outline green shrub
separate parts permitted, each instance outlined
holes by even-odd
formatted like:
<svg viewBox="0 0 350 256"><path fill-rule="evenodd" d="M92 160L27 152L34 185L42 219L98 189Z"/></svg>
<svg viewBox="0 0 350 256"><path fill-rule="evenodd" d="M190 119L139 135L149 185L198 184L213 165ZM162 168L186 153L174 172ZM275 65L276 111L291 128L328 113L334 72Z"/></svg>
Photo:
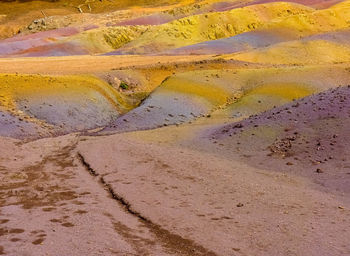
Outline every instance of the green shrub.
<svg viewBox="0 0 350 256"><path fill-rule="evenodd" d="M130 86L126 83L122 81L120 84L120 88L125 89L123 90L127 90L129 87Z"/></svg>

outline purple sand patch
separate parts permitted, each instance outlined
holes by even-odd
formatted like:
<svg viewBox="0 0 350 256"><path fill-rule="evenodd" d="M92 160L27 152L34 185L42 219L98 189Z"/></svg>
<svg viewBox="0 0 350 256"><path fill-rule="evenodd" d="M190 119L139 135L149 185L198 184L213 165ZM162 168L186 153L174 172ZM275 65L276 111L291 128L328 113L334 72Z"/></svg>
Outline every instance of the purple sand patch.
<svg viewBox="0 0 350 256"><path fill-rule="evenodd" d="M6 55L8 55L27 49L40 46L48 43L45 40L41 39L28 39L23 41L4 42L0 42L0 56L6 57Z"/></svg>
<svg viewBox="0 0 350 256"><path fill-rule="evenodd" d="M346 29L342 30L315 35L310 36L302 39L303 41L320 40L324 40L329 41L340 44L344 44L349 45L350 43L350 29Z"/></svg>
<svg viewBox="0 0 350 256"><path fill-rule="evenodd" d="M33 57L52 56L63 56L80 55L84 55L89 54L88 50L85 49L81 47L81 46L71 42L68 42L64 43L60 43L48 44L36 47L19 52L11 56L22 57Z"/></svg>
<svg viewBox="0 0 350 256"><path fill-rule="evenodd" d="M103 56L111 56L122 55L126 55L122 52L120 51L114 51L110 52L107 53L101 55Z"/></svg>
<svg viewBox="0 0 350 256"><path fill-rule="evenodd" d="M18 104L21 109L28 114L55 126L56 128L60 126L60 131L65 133L84 130L92 129L105 126L119 116L119 112L105 99L101 98L96 104L89 101L85 95L81 95L81 99L75 100L68 99L64 96L58 96L60 97L55 96L47 96L41 99L32 99L23 103L24 102L19 102ZM27 105L27 108L23 107Z"/></svg>
<svg viewBox="0 0 350 256"><path fill-rule="evenodd" d="M83 31L86 31L99 28L99 26L92 24L88 25L83 28Z"/></svg>
<svg viewBox="0 0 350 256"><path fill-rule="evenodd" d="M212 11L219 12L227 11L232 9L244 7L249 5L249 3L239 3L221 2L217 2L212 5Z"/></svg>
<svg viewBox="0 0 350 256"><path fill-rule="evenodd" d="M193 96L184 95L177 93L164 92L161 90L157 90L157 92L150 96L142 105L135 109L120 117L115 121L106 127L101 133L116 132L121 132L152 129L164 126L184 123L193 120L197 117L209 113L209 107L202 104L197 103L190 98Z"/></svg>
<svg viewBox="0 0 350 256"><path fill-rule="evenodd" d="M23 36L18 36L0 41L0 57L6 57L9 55L14 55L14 54L35 48L42 47L52 44L54 44L54 40L55 40L61 37L65 37L77 34L79 30L75 28L64 28L60 29L42 32L37 33Z"/></svg>
<svg viewBox="0 0 350 256"><path fill-rule="evenodd" d="M64 27L66 28L61 28L53 30L46 31L40 32L34 34L22 35L18 35L14 37L2 40L1 42L7 43L9 42L22 41L32 39L42 39L60 37L65 37L74 35L79 33L80 31L79 29L72 27Z"/></svg>
<svg viewBox="0 0 350 256"><path fill-rule="evenodd" d="M8 137L12 137L17 139L30 138L32 137L35 138L39 136L39 132L43 133L45 131L38 126L32 123L27 122L5 111L0 111L0 136Z"/></svg>
<svg viewBox="0 0 350 256"><path fill-rule="evenodd" d="M278 0L254 0L256 1L246 2L243 1L239 3L222 2L214 3L212 6L212 11L221 12L231 10L236 8L240 8L253 5L277 2L282 2ZM284 2L288 2L300 4L317 8L324 9L322 8L327 8L335 4L342 2L342 0L287 0Z"/></svg>
<svg viewBox="0 0 350 256"><path fill-rule="evenodd" d="M240 122L223 125L219 128L212 128L203 133L202 138L207 143L218 145L218 154L224 154L230 157L237 157L238 161L243 161L250 165L269 170L305 177L319 184L316 188L328 192L345 193L350 194L350 181L349 177L350 159L350 85L333 89L300 99L280 107L275 108L258 115L254 115Z"/></svg>
<svg viewBox="0 0 350 256"><path fill-rule="evenodd" d="M290 2L304 5L309 6L319 7L326 8L335 4L336 4L343 1L341 0L288 0L285 2ZM257 0L259 1L254 1L254 4L261 4L266 3L277 2L279 1L273 0Z"/></svg>
<svg viewBox="0 0 350 256"><path fill-rule="evenodd" d="M134 49L124 50L123 47L115 51L110 52L103 54L108 56L113 55L131 55L139 52L143 52L143 54L154 55L190 55L213 54L219 54L232 53L259 47L265 47L276 43L288 41L297 39L297 37L290 33L287 33L287 31L265 31L261 30L259 31L252 31L240 34L233 37L216 40L208 41L192 45L182 47L165 51L162 51L153 45L149 45Z"/></svg>
<svg viewBox="0 0 350 256"><path fill-rule="evenodd" d="M270 110L258 115L253 116L240 122L227 125L220 129L214 132L214 135L218 137L225 137L233 130L239 131L245 127L252 127L253 125L266 125L287 126L289 125L294 126L297 124L301 126L307 126L311 123L316 121L330 119L339 119L341 120L350 119L350 86L346 86L330 90L306 97L280 107ZM349 130L349 136L350 134L350 128Z"/></svg>
<svg viewBox="0 0 350 256"><path fill-rule="evenodd" d="M297 39L292 35L286 35L286 33L279 33L276 31L252 31L237 35L233 37L210 41L204 42L197 44L183 47L161 53L162 54L176 55L207 54L221 54L232 53L250 49L254 48L265 47L274 44L282 42Z"/></svg>
<svg viewBox="0 0 350 256"><path fill-rule="evenodd" d="M261 169L304 177L314 182L315 188L325 192L340 193L350 195L350 181L349 177L350 159L350 86L336 88L300 99L257 115L253 115L242 121L207 129L201 136L201 140L204 149L208 148L213 151L209 145L216 145L215 150L216 154L229 157Z"/></svg>
<svg viewBox="0 0 350 256"><path fill-rule="evenodd" d="M332 155L342 152L347 145L350 144L350 86L346 86L330 90L313 95L265 112L261 114L252 116L240 122L230 124L217 129L212 133L212 137L219 140L225 140L230 137L241 133L247 131L254 133L260 129L259 127L267 127L276 131L282 130L282 134L276 135L280 140L284 137L288 140L301 142L294 145L298 152L302 155L304 151L303 147L309 148L307 144L317 146L309 150L308 157L316 159L325 159ZM338 137L343 139L339 141Z"/></svg>

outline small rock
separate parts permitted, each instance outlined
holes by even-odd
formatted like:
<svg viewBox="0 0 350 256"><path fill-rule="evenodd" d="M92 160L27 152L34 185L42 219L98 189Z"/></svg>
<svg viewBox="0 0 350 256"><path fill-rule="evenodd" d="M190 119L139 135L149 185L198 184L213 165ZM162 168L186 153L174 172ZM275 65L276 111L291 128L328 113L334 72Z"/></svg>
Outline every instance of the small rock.
<svg viewBox="0 0 350 256"><path fill-rule="evenodd" d="M319 168L317 168L316 173L323 173L323 171Z"/></svg>
<svg viewBox="0 0 350 256"><path fill-rule="evenodd" d="M239 207L243 207L245 205L243 203L239 203L235 206Z"/></svg>

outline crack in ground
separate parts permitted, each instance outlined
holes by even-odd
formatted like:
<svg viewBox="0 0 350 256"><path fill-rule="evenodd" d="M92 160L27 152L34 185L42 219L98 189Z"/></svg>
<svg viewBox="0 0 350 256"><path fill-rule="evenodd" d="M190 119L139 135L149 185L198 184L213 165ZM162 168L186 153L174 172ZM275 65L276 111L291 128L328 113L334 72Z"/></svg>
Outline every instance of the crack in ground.
<svg viewBox="0 0 350 256"><path fill-rule="evenodd" d="M83 157L78 151L77 156L80 162L90 174L91 175L96 177L100 174L97 174L95 170L91 167L89 163L86 162L84 157Z"/></svg>
<svg viewBox="0 0 350 256"><path fill-rule="evenodd" d="M184 238L179 235L172 233L158 224L152 222L152 221L133 209L130 203L126 199L119 195L115 192L110 184L106 183L102 175L99 179L100 184L105 187L105 189L113 199L117 201L128 213L134 216L157 237L164 247L172 253L177 253L181 255L194 256L217 256L217 254L209 250L189 239ZM91 176L96 177L101 176L91 166L86 160L82 154L78 152L77 156L84 167L89 172Z"/></svg>
<svg viewBox="0 0 350 256"><path fill-rule="evenodd" d="M111 185L106 183L103 177L101 177L100 180L100 182L106 189L110 194L113 199L118 201L125 209L127 212L135 216L143 221L147 223L151 223L151 221L146 218L136 211L131 208L131 205L126 199L115 193Z"/></svg>

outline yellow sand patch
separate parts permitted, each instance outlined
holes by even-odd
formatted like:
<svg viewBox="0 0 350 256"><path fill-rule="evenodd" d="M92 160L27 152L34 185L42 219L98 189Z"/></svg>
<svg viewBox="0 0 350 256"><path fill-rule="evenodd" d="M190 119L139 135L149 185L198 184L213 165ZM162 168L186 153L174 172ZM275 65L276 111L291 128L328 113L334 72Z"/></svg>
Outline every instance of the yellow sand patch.
<svg viewBox="0 0 350 256"><path fill-rule="evenodd" d="M123 112L132 108L123 98L119 93L106 83L92 76L57 76L23 75L0 74L1 85L0 96L0 104L14 114L18 114L16 107L16 102L20 100L25 100L29 98L45 98L50 99L50 97L71 99L77 101L79 101L85 97L90 97L89 100L96 101L96 92L108 100L111 104L115 106L118 111Z"/></svg>
<svg viewBox="0 0 350 256"><path fill-rule="evenodd" d="M259 94L262 95L275 96L286 99L287 100L291 100L301 98L309 95L315 91L308 86L298 84L288 83L283 84L280 83L276 84L267 84L260 86L257 87L249 91L244 95L247 96L255 95Z"/></svg>
<svg viewBox="0 0 350 256"><path fill-rule="evenodd" d="M163 83L162 87L167 90L168 90L185 94L190 94L196 96L202 97L210 102L214 105L221 105L226 104L232 95L227 91L213 84L205 84L198 82L192 81L184 78L178 77L173 77Z"/></svg>
<svg viewBox="0 0 350 256"><path fill-rule="evenodd" d="M329 8L332 9L346 8L350 8L350 1L348 0L346 0L342 2L335 5Z"/></svg>
<svg viewBox="0 0 350 256"><path fill-rule="evenodd" d="M86 48L92 53L97 53L113 51L115 49L117 49L135 39L139 37L143 33L147 30L148 26L128 26L124 27L102 28L90 30L77 35L70 38L69 40L78 41Z"/></svg>
<svg viewBox="0 0 350 256"><path fill-rule="evenodd" d="M123 51L139 54L161 51L194 44L206 41L230 37L246 32L259 29L285 30L302 37L322 32L338 30L349 27L350 11L350 7L334 8L319 10L293 3L280 2L254 5L222 12L216 12L190 16L157 26L133 26L101 28L87 31L75 36L69 38L68 40L78 41L92 53L100 53L112 51L123 47ZM185 15L190 15L194 4L193 0L178 6L179 12L183 11ZM207 4L202 1L201 5Z"/></svg>
<svg viewBox="0 0 350 256"><path fill-rule="evenodd" d="M321 40L315 40L313 41L295 41L277 44L267 48L255 50L249 52L232 55L227 56L232 57L237 60L260 63L281 64L320 64L333 63L350 62L350 48L342 45L327 41Z"/></svg>
<svg viewBox="0 0 350 256"><path fill-rule="evenodd" d="M129 44L127 49L135 49L138 53L142 53L148 49L147 47L152 47L159 50L175 47L179 47L201 42L205 41L218 39L233 36L238 34L256 29L266 23L278 18L294 15L300 15L310 13L315 9L296 4L279 2L274 3L255 5L223 12L219 12L196 15L184 18L162 25L152 27L146 32Z"/></svg>
<svg viewBox="0 0 350 256"><path fill-rule="evenodd" d="M214 117L218 117L220 118L228 116L231 118L234 117L236 122L237 121L241 120L251 115L260 113L264 111L268 110L276 106L280 106L287 103L292 101L294 99L298 99L307 96L311 94L316 90L312 86L308 85L293 83L269 83L249 89L245 88L245 91L241 98L236 102L230 105L227 109L218 111L213 114Z"/></svg>
<svg viewBox="0 0 350 256"><path fill-rule="evenodd" d="M272 21L271 23L266 23L262 28L281 28L294 29L299 31L300 35L304 36L317 33L337 30L349 27L350 11L350 5L349 7L337 8L332 8L306 13L295 15L291 15L287 17L281 17Z"/></svg>

